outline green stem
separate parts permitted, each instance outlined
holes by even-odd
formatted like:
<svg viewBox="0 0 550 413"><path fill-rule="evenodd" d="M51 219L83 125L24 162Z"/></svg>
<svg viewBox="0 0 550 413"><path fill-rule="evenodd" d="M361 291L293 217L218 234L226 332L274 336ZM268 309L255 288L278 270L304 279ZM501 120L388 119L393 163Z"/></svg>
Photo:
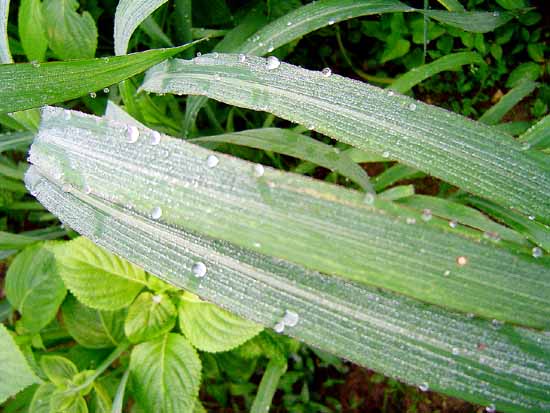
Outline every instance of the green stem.
<svg viewBox="0 0 550 413"><path fill-rule="evenodd" d="M267 366L259 386L258 392L251 407L251 413L264 413L268 411L277 388L280 378L286 371L287 367L287 363L277 359L270 359Z"/></svg>

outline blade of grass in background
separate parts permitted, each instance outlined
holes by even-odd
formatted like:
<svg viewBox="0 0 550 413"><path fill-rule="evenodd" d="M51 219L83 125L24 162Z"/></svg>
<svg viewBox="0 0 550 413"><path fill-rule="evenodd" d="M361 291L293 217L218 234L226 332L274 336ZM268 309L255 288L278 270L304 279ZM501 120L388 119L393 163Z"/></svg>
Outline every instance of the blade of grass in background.
<svg viewBox="0 0 550 413"><path fill-rule="evenodd" d="M485 33L490 32L510 21L514 17L513 14L506 12L479 12L475 11L455 12L450 12L442 10L427 10L423 12L429 17L438 21L463 30L476 33Z"/></svg>
<svg viewBox="0 0 550 413"><path fill-rule="evenodd" d="M484 113L478 120L489 125L495 125L501 121L505 114L526 97L532 93L537 86L537 83L527 80L520 83L508 92L493 106Z"/></svg>
<svg viewBox="0 0 550 413"><path fill-rule="evenodd" d="M284 154L300 159L311 162L337 172L357 183L365 190L372 193L374 191L369 181L369 177L364 170L343 153L341 153L332 146L323 143L306 136L288 130L276 128L263 128L233 133L203 137L191 140L195 143L211 143L220 142L236 144Z"/></svg>
<svg viewBox="0 0 550 413"><path fill-rule="evenodd" d="M485 63L481 56L475 52L460 52L444 56L432 62L415 68L402 75L389 86L389 89L395 90L396 92L405 93L416 85L442 71L456 70L460 69L461 66L469 64L485 64Z"/></svg>
<svg viewBox="0 0 550 413"><path fill-rule="evenodd" d="M14 133L0 134L0 153L9 150L17 150L26 148L33 141L34 134L27 132L18 132Z"/></svg>
<svg viewBox="0 0 550 413"><path fill-rule="evenodd" d="M395 164L378 175L376 177L373 181L374 188L378 192L383 190L396 182L400 180L418 178L425 175L415 169L403 164Z"/></svg>
<svg viewBox="0 0 550 413"><path fill-rule="evenodd" d="M192 0L176 0L174 5L176 22L175 27L178 44L184 44L189 43L193 40L192 31ZM191 48L184 51L184 57L188 58L192 58L194 54L193 48Z"/></svg>
<svg viewBox="0 0 550 413"><path fill-rule="evenodd" d="M41 130L31 149L31 162L68 191L83 191L132 208L133 213L152 217L166 224L225 240L317 270L388 289L457 310L541 328L547 325L550 307L546 299L550 293L550 267L529 255L516 255L483 240L481 233L477 239L463 237L435 220L425 220L411 209L376 200L373 196L292 174L286 173L207 150L181 140L164 137L153 131L83 115L73 112L70 121L66 121L67 110L48 108L43 111ZM444 278L448 271L453 277Z"/></svg>
<svg viewBox="0 0 550 413"><path fill-rule="evenodd" d="M523 152L522 145L498 130L454 113L347 78L308 70L280 62L275 58L268 59L223 54L202 56L191 61L175 60L165 62L148 71L142 88L148 92L204 95L229 104L272 113L280 117L306 126L328 136L367 151L377 153L439 178L473 193L495 201L546 221L550 221L550 172L540 166L539 162Z"/></svg>
<svg viewBox="0 0 550 413"><path fill-rule="evenodd" d="M530 148L537 149L546 149L550 147L550 115L547 115L529 129L522 135L519 137L519 141L530 144Z"/></svg>
<svg viewBox="0 0 550 413"><path fill-rule="evenodd" d="M544 411L550 409L547 395L550 390L550 339L549 335L511 326L493 328L489 322L447 312L406 298L309 271L283 261L238 248L228 243L216 241L174 228L125 210L95 193L88 195L76 189L67 192L40 174L34 166L29 173L27 181L32 192L67 224L96 242L177 286L183 288L248 319L272 327L290 310L298 315L297 325L285 327L284 332L313 346L404 381L484 405L494 404L499 411L515 413ZM207 270L203 277L195 277L192 268L198 262L202 262Z"/></svg>
<svg viewBox="0 0 550 413"><path fill-rule="evenodd" d="M438 0L438 2L444 6L448 11L463 12L465 11L464 5L463 7L458 0Z"/></svg>
<svg viewBox="0 0 550 413"><path fill-rule="evenodd" d="M9 47L8 37L7 30L9 10L9 0L0 0L0 64L8 64L13 62Z"/></svg>
<svg viewBox="0 0 550 413"><path fill-rule="evenodd" d="M257 394L251 407L250 413L263 413L268 412L272 403L273 396L274 396L280 379L287 369L287 364L286 362L273 357L268 363L265 370L258 388Z"/></svg>
<svg viewBox="0 0 550 413"><path fill-rule="evenodd" d="M114 47L116 55L123 55L127 52L129 40L135 30L146 18L168 0L119 0L115 14L114 29Z"/></svg>
<svg viewBox="0 0 550 413"><path fill-rule="evenodd" d="M135 75L191 46L188 44L177 48L169 49L152 50L124 56L73 61L31 64L0 65L0 82L3 86L0 90L0 113L13 112L76 98L119 82Z"/></svg>

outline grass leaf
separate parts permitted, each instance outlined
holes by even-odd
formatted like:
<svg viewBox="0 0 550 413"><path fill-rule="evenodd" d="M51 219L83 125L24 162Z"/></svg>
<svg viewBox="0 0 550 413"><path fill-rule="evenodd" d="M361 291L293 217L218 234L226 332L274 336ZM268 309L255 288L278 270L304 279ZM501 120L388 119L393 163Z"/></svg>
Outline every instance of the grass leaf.
<svg viewBox="0 0 550 413"><path fill-rule="evenodd" d="M7 31L9 10L10 0L0 0L0 64L8 64L13 62L9 47L8 35Z"/></svg>
<svg viewBox="0 0 550 413"><path fill-rule="evenodd" d="M529 80L525 80L506 93L498 102L484 113L478 120L489 125L497 125L504 116L511 109L522 100L533 92L537 86L537 83Z"/></svg>
<svg viewBox="0 0 550 413"><path fill-rule="evenodd" d="M522 135L519 138L520 141L529 144L531 148L536 149L546 149L550 147L550 114L544 117L538 122L530 128Z"/></svg>

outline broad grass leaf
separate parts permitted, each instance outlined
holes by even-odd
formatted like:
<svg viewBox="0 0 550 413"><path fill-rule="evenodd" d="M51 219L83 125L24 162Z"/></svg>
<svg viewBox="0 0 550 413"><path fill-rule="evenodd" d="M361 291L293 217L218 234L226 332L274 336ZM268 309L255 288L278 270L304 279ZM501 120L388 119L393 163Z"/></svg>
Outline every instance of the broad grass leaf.
<svg viewBox="0 0 550 413"><path fill-rule="evenodd" d="M21 315L21 324L29 333L37 333L54 319L66 294L66 289L57 269L55 259L54 250L62 243L52 242L46 242L28 247L19 254L9 267L6 278L5 290L8 299L12 305Z"/></svg>
<svg viewBox="0 0 550 413"><path fill-rule="evenodd" d="M148 292L142 292L136 299L129 308L124 327L125 334L131 342L139 342L153 339L170 331L175 325L177 314L176 308L169 296L161 293L155 294Z"/></svg>
<svg viewBox="0 0 550 413"><path fill-rule="evenodd" d="M88 307L81 303L73 296L69 294L62 306L62 314L65 325L70 335L80 344L84 347L94 349L108 348L115 347L123 341L124 337L124 322L126 314L125 310L109 311L98 310Z"/></svg>
<svg viewBox="0 0 550 413"><path fill-rule="evenodd" d="M13 396L25 388L40 381L26 361L25 357L4 325L0 323L0 404L4 402L9 397Z"/></svg>
<svg viewBox="0 0 550 413"><path fill-rule="evenodd" d="M129 306L137 295L146 284L145 272L140 268L105 250L84 237L81 237L66 243L55 251L59 272L68 289L75 295L77 299L87 306L98 310L117 310Z"/></svg>
<svg viewBox="0 0 550 413"><path fill-rule="evenodd" d="M198 394L201 377L201 362L195 350L187 340L181 334L169 333L157 339L140 344L133 348L130 359L130 382L133 395L140 406L147 412L168 413L178 413L192 411Z"/></svg>
<svg viewBox="0 0 550 413"><path fill-rule="evenodd" d="M214 304L206 302L194 295L189 293L184 293L181 297L180 303L178 308L179 314L179 325L181 330L193 345L195 347L200 350L210 352L219 352L228 351L242 344L258 334L263 330L262 326L244 319L229 312Z"/></svg>

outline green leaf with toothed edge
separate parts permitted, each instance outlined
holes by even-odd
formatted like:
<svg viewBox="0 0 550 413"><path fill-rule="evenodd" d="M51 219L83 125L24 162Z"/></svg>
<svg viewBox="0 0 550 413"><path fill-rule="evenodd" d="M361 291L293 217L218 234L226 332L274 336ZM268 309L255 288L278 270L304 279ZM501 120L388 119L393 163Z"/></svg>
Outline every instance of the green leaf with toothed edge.
<svg viewBox="0 0 550 413"><path fill-rule="evenodd" d="M468 191L550 222L550 172L522 151L522 145L498 130L445 110L350 79L335 75L327 77L320 72L311 71L277 61L248 56L244 61L239 55L218 54L202 56L191 61L175 60L165 62L148 71L142 89L150 92L204 95L229 104L272 113L282 118L311 127L328 136L364 150L381 154L446 181Z"/></svg>
<svg viewBox="0 0 550 413"><path fill-rule="evenodd" d="M465 237L452 232L445 221L434 219L425 223L418 212L381 201L373 201L373 196L316 181L302 176L280 172L201 148L195 145L161 135L154 131L107 120L100 122L94 117L72 112L70 129L65 119L67 112L56 107L43 110L42 127L30 150L30 161L68 191L88 192L95 197L106 198L139 214L179 228L191 230L298 263L306 267L388 289L453 309L540 328L547 325L550 307L546 299L550 293L549 268L529 255L517 255L484 240L481 231ZM107 301L114 285L106 286L89 270L78 288L87 294L104 294ZM451 270L456 276L441 282L442 274ZM61 268L61 273L70 291L76 291ZM213 155L219 159L215 167L210 167L208 158ZM106 228L98 227L91 240L97 239ZM89 306L97 306L99 301L90 299ZM75 255L67 248L67 259ZM489 285L499 290L496 295ZM88 288L92 280L96 288ZM65 245L84 241L75 240Z"/></svg>
<svg viewBox="0 0 550 413"><path fill-rule="evenodd" d="M398 295L313 272L292 264L157 222L128 211L98 195L89 196L77 190L66 192L42 175L37 167L32 167L27 176L27 184L42 203L80 232L92 236L102 245L153 272L172 284L197 294L241 316L267 326L274 326L289 308L300 316L296 326L286 328L284 332L311 345L412 384L428 384L433 390L481 404L494 404L502 412L533 413L550 409L547 395L550 390L550 335L512 326L492 327L490 322L453 313ZM199 261L205 264L207 272L203 278L196 278L190 269ZM110 179L116 179L120 174L113 174Z"/></svg>
<svg viewBox="0 0 550 413"><path fill-rule="evenodd" d="M3 86L0 90L0 113L14 112L72 99L79 97L119 82L142 72L152 66L190 47L195 42L177 48L153 50L122 56L62 62L52 62L37 64L30 63L9 65L0 65L0 82Z"/></svg>

